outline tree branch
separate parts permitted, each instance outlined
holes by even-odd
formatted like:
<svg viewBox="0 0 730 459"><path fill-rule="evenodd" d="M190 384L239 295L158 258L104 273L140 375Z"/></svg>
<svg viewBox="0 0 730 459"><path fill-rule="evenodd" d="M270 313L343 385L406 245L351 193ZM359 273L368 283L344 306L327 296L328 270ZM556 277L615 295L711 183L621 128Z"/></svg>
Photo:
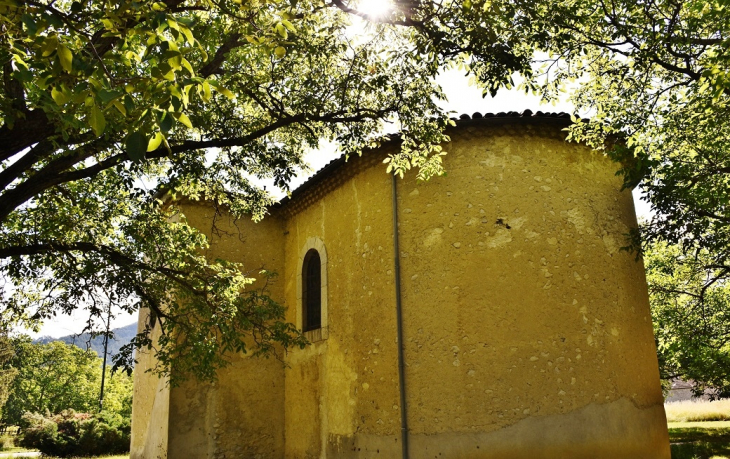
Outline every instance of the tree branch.
<svg viewBox="0 0 730 459"><path fill-rule="evenodd" d="M111 247L103 245L99 245L89 242L57 243L49 242L43 243L5 247L0 248L0 259L4 259L13 257L30 256L52 253L68 253L72 252L91 253L97 253L107 258L112 264L124 268L131 268L146 271L159 273L172 280L194 293L199 294L204 294L193 287L187 282L180 277L189 275L189 273L160 266L154 266L131 257Z"/></svg>
<svg viewBox="0 0 730 459"><path fill-rule="evenodd" d="M0 190L4 190L9 185L20 177L22 173L28 170L41 159L46 157L53 152L54 148L50 141L42 141L37 144L29 151L15 162L0 172Z"/></svg>
<svg viewBox="0 0 730 459"><path fill-rule="evenodd" d="M82 153L75 155L61 157L46 166L29 180L2 194L0 202L0 222L4 221L12 211L38 194L54 186L64 183L93 177L103 171L130 160L126 153L120 153L109 157L91 166L67 172L62 171L94 155L110 144L100 139L94 147L87 146L81 147ZM363 109L351 115L342 111L321 115L303 113L284 117L245 136L239 137L198 141L186 141L170 147L172 154L208 148L242 147L278 129L295 124L302 124L308 122L319 122L342 123L362 121L366 119L382 118L392 111L393 107L378 110ZM166 148L161 147L145 155L147 159L157 159L169 156Z"/></svg>
<svg viewBox="0 0 730 459"><path fill-rule="evenodd" d="M218 49L212 59L204 66L199 70L199 74L203 77L207 77L219 71L221 65L225 62L226 56L231 50L246 43L246 42L238 40L242 35L239 33L233 33L228 38Z"/></svg>
<svg viewBox="0 0 730 459"><path fill-rule="evenodd" d="M404 14L405 19L401 21L397 20L386 20L386 19L370 15L348 6L341 0L332 0L331 4L342 11L362 18L370 22L394 25L408 27L415 27L422 28L425 24L421 21L416 21L406 14Z"/></svg>
<svg viewBox="0 0 730 459"><path fill-rule="evenodd" d="M12 128L5 124L0 128L0 161L4 161L25 149L49 137L54 134L55 128L48 120L45 113L39 109L25 111L25 118L17 120Z"/></svg>

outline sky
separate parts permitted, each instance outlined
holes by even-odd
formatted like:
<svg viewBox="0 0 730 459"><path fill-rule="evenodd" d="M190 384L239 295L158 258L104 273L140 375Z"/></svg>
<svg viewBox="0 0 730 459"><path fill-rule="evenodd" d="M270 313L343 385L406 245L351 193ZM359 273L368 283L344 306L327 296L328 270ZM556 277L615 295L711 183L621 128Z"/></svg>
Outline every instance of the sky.
<svg viewBox="0 0 730 459"><path fill-rule="evenodd" d="M573 112L573 105L566 101L561 101L555 104L541 105L539 97L515 90L502 90L493 98L489 96L483 99L480 88L468 85L468 80L461 71L454 69L445 71L437 80L443 87L448 99L442 106L447 110L454 111L457 116L464 113L471 114L475 112L486 113L493 113L515 111L520 112L529 109L535 112L539 110L545 112ZM38 333L27 332L33 337L42 336L48 336L57 337L79 333L83 330L85 323L83 311L70 316L58 316L55 320L47 322ZM338 155L333 145L327 145L309 154L305 157L311 168L310 172L301 174L292 184L293 189ZM648 204L641 200L638 192L634 191L634 201L639 218L646 218L651 214ZM136 321L136 315L120 314L112 322L112 328L122 327Z"/></svg>

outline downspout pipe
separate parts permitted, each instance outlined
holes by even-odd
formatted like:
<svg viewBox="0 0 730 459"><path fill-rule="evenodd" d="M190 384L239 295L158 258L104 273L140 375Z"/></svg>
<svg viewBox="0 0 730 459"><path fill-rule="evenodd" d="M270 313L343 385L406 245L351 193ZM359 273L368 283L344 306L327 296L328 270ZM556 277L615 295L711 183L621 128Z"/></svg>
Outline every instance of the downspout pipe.
<svg viewBox="0 0 730 459"><path fill-rule="evenodd" d="M402 455L402 459L409 459L409 441L407 411L404 350L405 344L403 337L402 301L401 286L400 263L400 256L398 230L397 182L396 174L392 174L392 203L393 225L394 266L396 306L397 332L398 354L399 394L401 411L401 433Z"/></svg>

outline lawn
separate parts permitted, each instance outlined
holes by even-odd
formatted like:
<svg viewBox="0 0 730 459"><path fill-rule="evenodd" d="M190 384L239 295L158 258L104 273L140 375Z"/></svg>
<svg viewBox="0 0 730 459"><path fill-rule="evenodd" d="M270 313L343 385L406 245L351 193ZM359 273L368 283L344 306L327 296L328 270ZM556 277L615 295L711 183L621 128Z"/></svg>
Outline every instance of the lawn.
<svg viewBox="0 0 730 459"><path fill-rule="evenodd" d="M92 458L83 457L71 458L72 459L129 459L129 455L114 455L110 456L95 456ZM14 457L7 454L15 451L3 451L0 455L0 459L5 459ZM61 459L57 458L45 456L41 459ZM20 448L16 452L22 452L29 451Z"/></svg>
<svg viewBox="0 0 730 459"><path fill-rule="evenodd" d="M709 401L703 400L686 400L688 401L674 402L665 404L665 408L671 445L672 459L730 459L730 400Z"/></svg>
<svg viewBox="0 0 730 459"><path fill-rule="evenodd" d="M28 450L24 448L10 448L12 449L7 449L0 452L0 459L6 459L13 458L12 453L27 452L32 452L32 450ZM127 454L125 455L109 455L103 456L85 457L81 457L69 458L72 459L129 459L129 455ZM53 457L44 456L43 459L61 459Z"/></svg>
<svg viewBox="0 0 730 459"><path fill-rule="evenodd" d="M717 400L719 401L693 400L674 402L665 404L665 410L668 422L716 421L730 421L730 399Z"/></svg>
<svg viewBox="0 0 730 459"><path fill-rule="evenodd" d="M730 421L713 421L709 422L669 422L668 426L671 445L672 459L715 459L730 458Z"/></svg>
<svg viewBox="0 0 730 459"><path fill-rule="evenodd" d="M104 456L84 457L70 458L73 459L129 459L130 456L128 454L126 455L118 455ZM42 459L59 459L61 458L45 457Z"/></svg>

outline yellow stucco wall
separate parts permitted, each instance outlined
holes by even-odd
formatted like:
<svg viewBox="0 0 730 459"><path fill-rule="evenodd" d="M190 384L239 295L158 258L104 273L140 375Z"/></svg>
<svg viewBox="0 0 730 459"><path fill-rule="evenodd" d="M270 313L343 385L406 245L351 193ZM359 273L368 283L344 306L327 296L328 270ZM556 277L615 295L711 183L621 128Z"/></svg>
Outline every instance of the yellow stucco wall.
<svg viewBox="0 0 730 459"><path fill-rule="evenodd" d="M449 174L418 184L413 173L397 183L407 398L411 457L490 458L554 457L559 458L670 458L643 267L632 254L619 250L635 220L631 196L614 174L617 165L584 147L562 141L563 121L534 119L468 121L452 131L444 163ZM188 385L170 392L170 457L234 457L339 458L400 457L401 446L395 310L391 179L384 171L382 150L357 158L299 194L261 223L240 222L224 237L213 236L212 256L223 255L251 266L277 270L281 275L271 294L288 306L287 320L301 324L301 271L303 254L312 246L326 250L326 329L309 336L316 341L306 349L289 351L286 370L276 361L237 356L215 386ZM184 208L192 224L208 232L213 210L201 204Z"/></svg>
<svg viewBox="0 0 730 459"><path fill-rule="evenodd" d="M145 419L144 407L149 403L137 398L137 391L146 392L158 381L155 376L136 370L134 409L132 426L134 433L147 425L165 425L166 454L149 455L145 454L133 456L143 458L161 457L180 458L215 457L282 457L284 444L283 418L284 412L284 366L276 359L253 359L245 355L231 355L231 364L219 373L217 384L201 384L190 381L168 391L169 424L166 418ZM241 263L253 278L263 268L283 273L283 229L280 221L272 217L257 224L248 219L233 221L224 213L218 215L211 206L194 202L185 202L180 204L190 223L209 237L210 247L206 254L211 259L222 258ZM275 279L267 286L275 298L283 298L283 284L280 279ZM140 325L146 319L140 316ZM133 437L133 452L136 444Z"/></svg>
<svg viewBox="0 0 730 459"><path fill-rule="evenodd" d="M619 250L630 227L636 226L631 193L620 192L621 180L614 175L616 164L582 146L570 144L528 125L492 129L466 128L453 138L446 164L449 176L418 185L412 177L399 184L400 232L410 428L415 458L443 453L451 457L529 457L537 451L550 457L668 457L669 452L643 265L634 261L634 255Z"/></svg>
<svg viewBox="0 0 730 459"><path fill-rule="evenodd" d="M143 349L137 351L133 387L133 398L130 455L130 459L154 459L167 457L169 408L169 392L167 381L148 372L155 364L154 356L148 351ZM137 333L142 332L150 314L148 309L141 309L139 315ZM159 336L159 326L157 330L153 329L152 338L156 340Z"/></svg>
<svg viewBox="0 0 730 459"><path fill-rule="evenodd" d="M327 339L314 343L309 349L292 351L287 361L291 367L286 373L286 458L320 458L325 450L335 457L338 449L347 448L352 434L371 435L379 441L384 438L388 445L382 449L383 457L393 457L387 451L400 451L400 414L399 410L392 235L391 190L390 177L385 173L379 153L374 161L354 159L351 168L360 172L340 183L325 183L323 194L313 203L287 219L285 282L286 290L286 303L289 307L288 320L297 323L297 314L301 312L297 277L300 272L304 254L312 237L324 242L327 259Z"/></svg>

